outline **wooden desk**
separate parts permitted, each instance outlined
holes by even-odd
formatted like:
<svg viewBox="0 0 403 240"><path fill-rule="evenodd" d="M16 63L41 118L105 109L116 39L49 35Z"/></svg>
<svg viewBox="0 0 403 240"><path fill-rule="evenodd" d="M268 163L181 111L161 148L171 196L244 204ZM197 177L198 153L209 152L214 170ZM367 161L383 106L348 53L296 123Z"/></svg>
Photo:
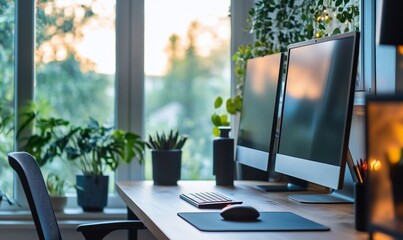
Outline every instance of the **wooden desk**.
<svg viewBox="0 0 403 240"><path fill-rule="evenodd" d="M177 186L154 186L152 181L140 181L138 182L121 182L117 183L117 189L118 193L126 204L134 213L138 218L142 220L147 227L157 239L189 239L194 240L201 239L205 240L224 239L246 239L251 240L266 239L296 239L300 240L307 239L328 239L346 240L349 239L368 239L368 234L356 231L354 227L353 204L318 204L312 205L299 203L287 198L287 193L265 193L255 188L255 186L263 182L245 181L235 181L235 187L229 187L215 186L215 181L179 181ZM218 211L216 210L201 210L179 198L179 194L183 192L196 192L198 191L217 191L235 199L243 201L245 205L250 205L261 211L289 211L332 228L330 231L322 232L203 232L198 230L176 215L179 212Z"/></svg>

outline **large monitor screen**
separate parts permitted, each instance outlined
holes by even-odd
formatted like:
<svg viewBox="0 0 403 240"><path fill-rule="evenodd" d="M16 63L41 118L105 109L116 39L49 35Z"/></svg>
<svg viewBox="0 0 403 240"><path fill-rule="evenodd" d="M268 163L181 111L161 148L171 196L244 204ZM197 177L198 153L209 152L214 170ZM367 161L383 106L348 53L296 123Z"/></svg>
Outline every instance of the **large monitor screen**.
<svg viewBox="0 0 403 240"><path fill-rule="evenodd" d="M248 60L247 65L246 76L244 86L242 112L241 112L237 143L237 147L236 158L239 162L252 167L266 171L268 170L268 164L274 142L275 127L277 122L278 102L278 94L279 82L281 77L282 54L278 53L262 57L254 58Z"/></svg>
<svg viewBox="0 0 403 240"><path fill-rule="evenodd" d="M286 80L278 150L275 171L335 189L339 189L342 185L346 157L347 153L356 74L358 53L358 33L354 32L292 45L289 47Z"/></svg>

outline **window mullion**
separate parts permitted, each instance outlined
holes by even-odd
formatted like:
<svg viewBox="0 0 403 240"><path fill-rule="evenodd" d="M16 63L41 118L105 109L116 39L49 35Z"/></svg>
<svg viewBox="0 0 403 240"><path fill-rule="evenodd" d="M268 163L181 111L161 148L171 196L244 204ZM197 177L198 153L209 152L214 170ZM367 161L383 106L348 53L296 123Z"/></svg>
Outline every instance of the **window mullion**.
<svg viewBox="0 0 403 240"><path fill-rule="evenodd" d="M34 59L35 37L35 0L26 0L28 1L17 0L16 4L15 47L15 111L16 114L15 119L15 133L20 125L18 114L20 108L33 100L34 92L35 70ZM20 150L21 145L15 135L15 150ZM26 129L25 134L26 135L30 134L30 129Z"/></svg>
<svg viewBox="0 0 403 240"><path fill-rule="evenodd" d="M117 1L116 26L116 111L116 124L117 128L134 132L143 136L143 121L144 91L144 0L120 0ZM125 166L118 169L117 176L117 180L126 180L143 179L143 166L139 164L137 159L130 164L130 167Z"/></svg>
<svg viewBox="0 0 403 240"><path fill-rule="evenodd" d="M14 132L16 133L20 125L19 112L22 106L26 105L28 102L33 101L34 92L35 70L34 58L35 38L35 0L16 0L15 29L15 89L15 101L14 105L15 111L15 117ZM23 206L27 207L26 199L18 177L14 173L14 199ZM21 144L14 133L14 150L17 151L21 149ZM29 135L31 130L27 128L24 132L21 133L21 137Z"/></svg>

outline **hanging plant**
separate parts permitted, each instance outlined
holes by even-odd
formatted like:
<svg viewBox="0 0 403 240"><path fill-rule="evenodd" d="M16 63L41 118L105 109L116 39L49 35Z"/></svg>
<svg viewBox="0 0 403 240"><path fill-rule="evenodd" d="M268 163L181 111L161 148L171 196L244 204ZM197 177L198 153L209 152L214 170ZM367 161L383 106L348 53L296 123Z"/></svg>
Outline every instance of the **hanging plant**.
<svg viewBox="0 0 403 240"><path fill-rule="evenodd" d="M224 112L213 114L212 119L214 126L213 135L219 135L217 131L219 126L225 126L229 125L229 116L241 111L243 87L245 78L247 60L254 57L264 56L269 54L281 52L286 52L289 44L342 33L359 30L360 11L359 10L360 0L260 0L255 3L254 7L249 10L247 21L250 26L246 29L249 33L254 35L255 40L253 45L239 46L238 50L233 56L233 60L235 64L236 86L236 94L234 98L230 98L226 101L235 102L240 100L241 102L236 104L235 112L231 111L235 108L228 109ZM223 97L218 96L216 100L215 107L217 112L217 101ZM222 121L218 121L218 115Z"/></svg>

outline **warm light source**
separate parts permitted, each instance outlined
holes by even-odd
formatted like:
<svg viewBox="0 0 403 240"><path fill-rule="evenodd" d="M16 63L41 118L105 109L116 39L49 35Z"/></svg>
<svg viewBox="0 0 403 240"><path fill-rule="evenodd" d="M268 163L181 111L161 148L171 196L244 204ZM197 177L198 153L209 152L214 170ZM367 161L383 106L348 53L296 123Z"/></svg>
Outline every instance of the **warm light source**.
<svg viewBox="0 0 403 240"><path fill-rule="evenodd" d="M400 162L401 156L401 149L397 147L390 147L388 150L387 155L389 163L393 165L394 164L398 164Z"/></svg>
<svg viewBox="0 0 403 240"><path fill-rule="evenodd" d="M381 20L380 33L379 44L392 45L403 45L403 26L402 21L403 5L403 1L399 0L383 0Z"/></svg>
<svg viewBox="0 0 403 240"><path fill-rule="evenodd" d="M372 159L370 162L370 169L374 171L379 171L381 167L381 162L377 159Z"/></svg>

